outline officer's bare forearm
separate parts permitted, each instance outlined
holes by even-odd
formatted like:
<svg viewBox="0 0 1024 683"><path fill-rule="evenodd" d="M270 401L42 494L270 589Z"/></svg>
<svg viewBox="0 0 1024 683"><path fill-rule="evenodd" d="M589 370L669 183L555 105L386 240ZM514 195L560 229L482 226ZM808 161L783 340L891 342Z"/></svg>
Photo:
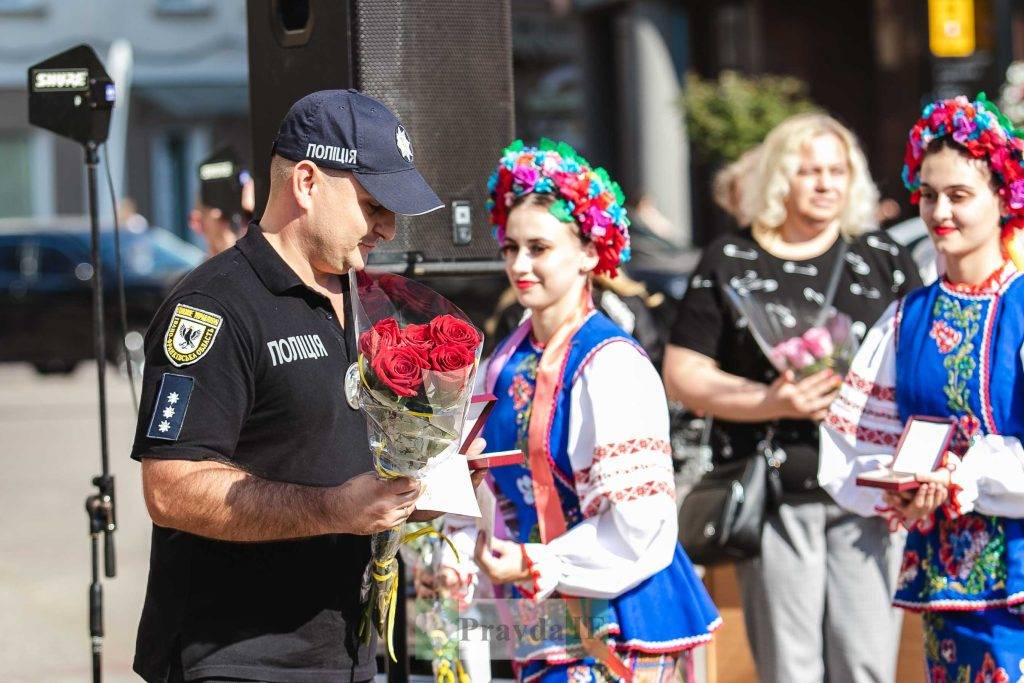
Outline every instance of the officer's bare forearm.
<svg viewBox="0 0 1024 683"><path fill-rule="evenodd" d="M343 505L339 488L311 487L265 480L223 463L212 461L165 460L145 458L143 462L143 485L148 511L156 524L219 540L242 542L272 541L343 532L338 511Z"/></svg>

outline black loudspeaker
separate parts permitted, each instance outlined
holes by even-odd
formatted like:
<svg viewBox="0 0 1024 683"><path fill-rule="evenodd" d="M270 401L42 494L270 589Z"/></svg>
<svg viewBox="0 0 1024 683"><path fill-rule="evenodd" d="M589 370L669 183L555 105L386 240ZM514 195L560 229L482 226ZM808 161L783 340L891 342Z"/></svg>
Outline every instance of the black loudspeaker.
<svg viewBox="0 0 1024 683"><path fill-rule="evenodd" d="M497 270L500 264L485 211L486 181L503 148L514 137L510 0L248 0L249 72L254 171L259 216L266 200L270 148L282 117L297 99L315 90L354 87L384 102L397 113L413 140L417 168L447 206L424 216L398 218L398 237L373 251L371 264L423 274L460 273Z"/></svg>

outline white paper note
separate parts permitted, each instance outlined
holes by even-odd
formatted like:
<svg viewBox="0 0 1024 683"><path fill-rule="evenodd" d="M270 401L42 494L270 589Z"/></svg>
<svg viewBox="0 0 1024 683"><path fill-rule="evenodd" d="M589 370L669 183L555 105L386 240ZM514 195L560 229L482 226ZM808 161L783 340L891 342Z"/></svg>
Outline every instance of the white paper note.
<svg viewBox="0 0 1024 683"><path fill-rule="evenodd" d="M485 532L488 541L494 536L495 518L497 507L497 501L495 495L486 481L482 481L476 490L476 498L480 511L480 518L477 524L478 528Z"/></svg>
<svg viewBox="0 0 1024 683"><path fill-rule="evenodd" d="M453 453L430 466L424 473L422 479L423 489L415 509L456 514L479 518L481 513L470 477L470 472L466 458L458 453Z"/></svg>

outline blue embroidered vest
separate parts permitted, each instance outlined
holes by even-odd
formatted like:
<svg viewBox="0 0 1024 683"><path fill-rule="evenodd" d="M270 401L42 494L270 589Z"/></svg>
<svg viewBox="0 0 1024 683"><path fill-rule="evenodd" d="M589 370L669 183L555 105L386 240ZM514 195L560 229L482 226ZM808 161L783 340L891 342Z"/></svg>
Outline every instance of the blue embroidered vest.
<svg viewBox="0 0 1024 683"><path fill-rule="evenodd" d="M681 546L677 542L672 564L624 593L607 601L590 601L591 616L604 625L596 629L595 635L614 639L618 649L652 652L675 652L706 643L720 622L717 611ZM574 335L565 362L549 437L552 470L568 529L583 521L573 470L568 452L569 420L572 388L581 370L599 349L610 342L638 344L601 313L593 313ZM520 449L527 453L528 431L537 366L541 353L527 335L500 371L494 389L497 402L482 432L490 450ZM519 543L540 542L529 466L514 465L491 469L491 474L496 485L501 513L513 539ZM528 659L543 651L548 660L571 661L585 657L581 650L566 651L563 644L544 642ZM542 666L542 660L526 664L522 677L526 679ZM624 400L629 398L610 396L608 400Z"/></svg>
<svg viewBox="0 0 1024 683"><path fill-rule="evenodd" d="M991 433L1024 439L1024 375L1020 353L1024 337L1024 277L1013 272L998 289L985 293L961 293L941 281L908 294L901 307L896 336L896 402L903 422L913 415L953 416L960 426L952 449L962 456L973 438ZM926 532L914 531L909 534L894 603L909 608L938 610L998 607L1024 602L1024 526L1020 520L969 513L950 520L941 509L936 512L934 526Z"/></svg>
<svg viewBox="0 0 1024 683"><path fill-rule="evenodd" d="M573 470L567 450L568 442L569 409L573 380L582 365L596 349L612 341L636 342L601 313L594 313L574 335L565 362L557 404L551 424L550 447L552 471L568 528L578 524L582 519ZM508 450L517 448L527 453L527 438L537 366L542 351L526 337L502 370L493 389L498 400L485 426L483 435L490 451ZM514 540L521 543L540 542L529 467L522 465L492 469L493 478L502 495L503 515Z"/></svg>

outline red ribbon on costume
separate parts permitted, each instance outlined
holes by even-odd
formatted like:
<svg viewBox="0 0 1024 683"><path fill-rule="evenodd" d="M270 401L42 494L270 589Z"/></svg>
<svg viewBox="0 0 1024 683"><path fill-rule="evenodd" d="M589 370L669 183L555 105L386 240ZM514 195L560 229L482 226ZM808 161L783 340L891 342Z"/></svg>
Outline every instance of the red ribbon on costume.
<svg viewBox="0 0 1024 683"><path fill-rule="evenodd" d="M553 477L549 438L554 414L563 383L563 375L572 338L594 310L589 284L583 289L581 305L558 327L545 346L538 364L528 432L528 451L535 504L541 540L545 544L565 533L567 525Z"/></svg>

